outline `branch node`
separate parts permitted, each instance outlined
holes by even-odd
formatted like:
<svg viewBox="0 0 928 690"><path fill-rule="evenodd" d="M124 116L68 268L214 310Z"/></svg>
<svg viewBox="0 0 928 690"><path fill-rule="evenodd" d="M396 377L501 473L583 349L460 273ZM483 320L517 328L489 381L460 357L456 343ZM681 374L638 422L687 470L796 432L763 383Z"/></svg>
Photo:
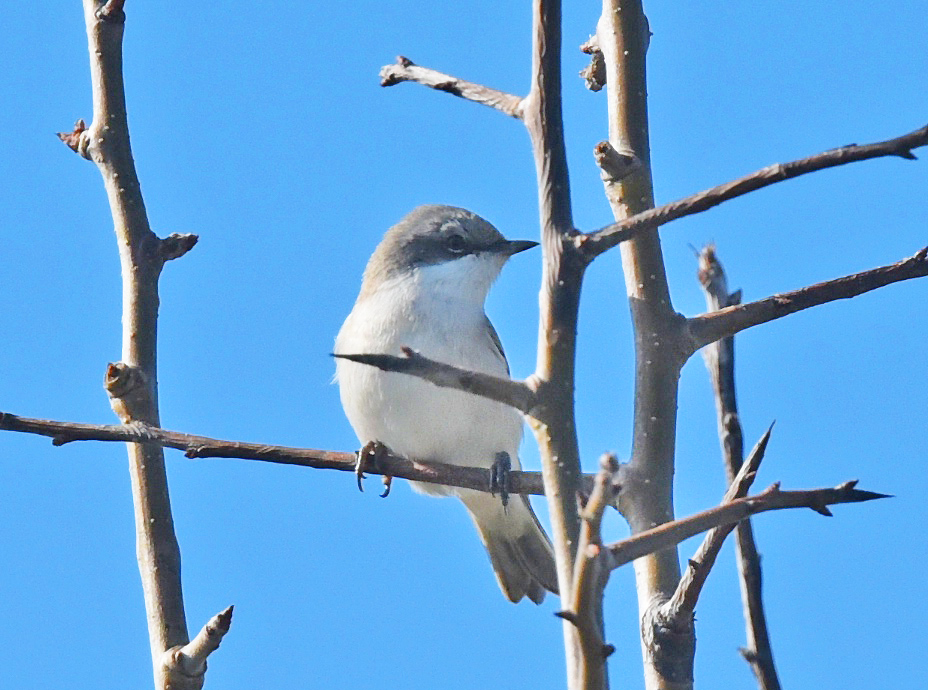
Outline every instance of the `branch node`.
<svg viewBox="0 0 928 690"><path fill-rule="evenodd" d="M159 251L163 261L167 261L179 258L191 250L197 243L199 238L196 234L180 233L173 233L167 237L160 240Z"/></svg>
<svg viewBox="0 0 928 690"><path fill-rule="evenodd" d="M119 419L126 424L138 419L147 419L150 415L152 399L150 386L146 374L138 367L132 366L122 362L108 363L104 381L104 386L109 397L111 406Z"/></svg>
<svg viewBox="0 0 928 690"><path fill-rule="evenodd" d="M594 92L598 92L606 85L607 77L607 71L604 56L599 46L597 37L595 34L579 47L582 52L591 56L591 60L590 64L578 73L585 80L585 84L588 89Z"/></svg>
<svg viewBox="0 0 928 690"><path fill-rule="evenodd" d="M57 137L72 150L80 155L84 158L90 160L90 156L88 151L89 139L86 125L83 119L78 119L71 132L58 132Z"/></svg>
<svg viewBox="0 0 928 690"><path fill-rule="evenodd" d="M579 619L578 614L572 611L568 610L562 610L554 612L555 616L569 622L575 626L579 627Z"/></svg>
<svg viewBox="0 0 928 690"><path fill-rule="evenodd" d="M124 23L126 18L123 8L126 0L108 0L104 5L95 11L94 16L98 19L105 21L116 23Z"/></svg>
<svg viewBox="0 0 928 690"><path fill-rule="evenodd" d="M631 151L618 152L609 141L605 140L598 143L594 148L594 158L601 171L601 178L605 184L616 184L638 170L641 165L640 159Z"/></svg>

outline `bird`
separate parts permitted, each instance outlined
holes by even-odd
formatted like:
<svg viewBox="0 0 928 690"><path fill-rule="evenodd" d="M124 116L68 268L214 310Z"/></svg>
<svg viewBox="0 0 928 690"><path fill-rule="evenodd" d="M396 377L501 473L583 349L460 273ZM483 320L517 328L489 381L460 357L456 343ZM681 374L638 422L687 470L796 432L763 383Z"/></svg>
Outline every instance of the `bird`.
<svg viewBox="0 0 928 690"><path fill-rule="evenodd" d="M382 370L338 356L358 354L400 354L406 347L434 360L472 371L509 378L509 367L500 339L485 312L485 301L491 287L509 257L538 245L533 241L507 240L494 226L470 210L435 204L418 206L387 231L366 265L358 298L335 339L336 380L345 414L362 444L380 442L396 454L415 460L431 460L455 465L497 468L496 461L508 459L513 469L520 469L518 451L524 427L520 413L510 406L459 390L441 388L414 376ZM430 495L455 496L463 502L485 547L502 593L515 604L525 597L540 605L547 591L558 592L553 547L525 495L512 496L507 503L491 493L422 482L410 482L416 491Z"/></svg>

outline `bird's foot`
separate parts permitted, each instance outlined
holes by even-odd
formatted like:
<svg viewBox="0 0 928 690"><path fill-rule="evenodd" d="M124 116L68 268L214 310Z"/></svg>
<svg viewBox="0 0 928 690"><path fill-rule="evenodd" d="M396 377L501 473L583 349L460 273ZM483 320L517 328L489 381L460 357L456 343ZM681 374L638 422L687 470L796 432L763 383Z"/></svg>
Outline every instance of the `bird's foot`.
<svg viewBox="0 0 928 690"><path fill-rule="evenodd" d="M504 451L496 454L495 459L491 467L490 493L494 496L499 493L502 504L505 510L509 500L509 474L511 470L511 459L508 453Z"/></svg>
<svg viewBox="0 0 928 690"><path fill-rule="evenodd" d="M359 490L363 492L363 481L366 477L364 471L377 471L379 459L383 457L389 453L388 448L382 443L378 441L369 441L357 454L357 459L355 467L355 473ZM389 494L392 484L392 476L385 474L383 475L384 491L380 496L385 499Z"/></svg>

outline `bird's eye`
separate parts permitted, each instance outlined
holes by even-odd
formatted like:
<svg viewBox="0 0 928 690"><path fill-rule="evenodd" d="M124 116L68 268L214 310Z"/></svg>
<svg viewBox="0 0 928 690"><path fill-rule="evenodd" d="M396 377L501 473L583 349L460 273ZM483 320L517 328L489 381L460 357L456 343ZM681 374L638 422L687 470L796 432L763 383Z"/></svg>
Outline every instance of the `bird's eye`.
<svg viewBox="0 0 928 690"><path fill-rule="evenodd" d="M447 248L453 253L463 253L466 249L466 243L464 237L458 234L452 234L447 241Z"/></svg>

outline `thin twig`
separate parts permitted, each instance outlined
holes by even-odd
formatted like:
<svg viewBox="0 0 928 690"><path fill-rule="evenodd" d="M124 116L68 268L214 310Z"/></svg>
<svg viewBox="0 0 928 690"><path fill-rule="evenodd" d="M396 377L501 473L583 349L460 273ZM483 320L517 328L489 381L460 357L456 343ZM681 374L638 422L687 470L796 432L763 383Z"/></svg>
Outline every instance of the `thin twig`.
<svg viewBox="0 0 928 690"><path fill-rule="evenodd" d="M822 515L831 516L829 505L860 502L890 497L885 494L856 489L857 480L852 480L833 488L824 488L805 490L781 491L778 482L759 494L738 499L685 518L665 523L608 546L613 558L613 567L617 568L645 555L673 546L690 537L715 527L735 523L749 516L767 511L796 508L809 508Z"/></svg>
<svg viewBox="0 0 928 690"><path fill-rule="evenodd" d="M911 257L893 264L813 285L791 292L779 294L751 303L727 307L718 311L700 315L687 320L688 349L691 353L710 343L748 328L815 306L840 299L850 298L893 283L914 278L928 276L928 248L923 248Z"/></svg>
<svg viewBox="0 0 928 690"><path fill-rule="evenodd" d="M685 619L692 619L699 596L726 538L736 526L736 522L711 528L706 534L699 548L683 574L674 594L663 606L668 619L678 621ZM728 488L722 500L722 505L746 496L755 478L766 449L772 429L772 424L753 449L746 462L744 462Z"/></svg>
<svg viewBox="0 0 928 690"><path fill-rule="evenodd" d="M740 650L757 678L759 690L780 690L780 684L773 657L762 596L761 564L750 518L738 523L735 530L735 550L746 630L747 646ZM734 364L735 360L734 337L726 337L703 348L704 359L712 380L716 403L719 436L724 458L727 479L730 484L743 466L743 438L736 397ZM724 270L716 255L714 246L710 245L699 252L699 267L698 276L706 297L709 312L740 304L741 290L729 294Z"/></svg>
<svg viewBox="0 0 928 690"><path fill-rule="evenodd" d="M167 430L138 422L125 425L99 425L36 419L0 412L0 429L46 436L57 446L78 441L124 442L155 445L181 450L190 458L234 458L321 469L328 469L354 473L357 468L357 453L299 448L217 439ZM389 453L377 456L375 464L366 464L363 470L367 473L490 492L492 474L489 469L452 465L430 461L415 461ZM541 472L510 471L508 491L514 494L545 495ZM587 474L582 476L582 490L587 493L592 492L594 475Z"/></svg>
<svg viewBox="0 0 928 690"><path fill-rule="evenodd" d="M914 161L913 149L928 145L928 125L896 138L861 146L851 145L827 151L805 158L786 163L771 165L740 178L670 203L645 211L591 233L576 236L574 240L586 258L591 261L602 253L648 229L653 229L677 219L705 211L726 201L776 183L813 172L850 163L888 156L895 156Z"/></svg>
<svg viewBox="0 0 928 690"><path fill-rule="evenodd" d="M403 347L403 357L383 354L335 354L334 357L372 366L387 372L403 373L423 379L437 386L463 391L508 405L526 414L530 414L537 403L537 398L534 390L524 382L503 378L464 369L432 360L409 348Z"/></svg>
<svg viewBox="0 0 928 690"><path fill-rule="evenodd" d="M386 87L405 82L415 82L434 89L445 92L476 103L491 107L517 119L522 117L521 107L522 101L520 97L452 76L429 68L418 66L406 57L398 56L396 63L382 67L380 71L381 86Z"/></svg>

